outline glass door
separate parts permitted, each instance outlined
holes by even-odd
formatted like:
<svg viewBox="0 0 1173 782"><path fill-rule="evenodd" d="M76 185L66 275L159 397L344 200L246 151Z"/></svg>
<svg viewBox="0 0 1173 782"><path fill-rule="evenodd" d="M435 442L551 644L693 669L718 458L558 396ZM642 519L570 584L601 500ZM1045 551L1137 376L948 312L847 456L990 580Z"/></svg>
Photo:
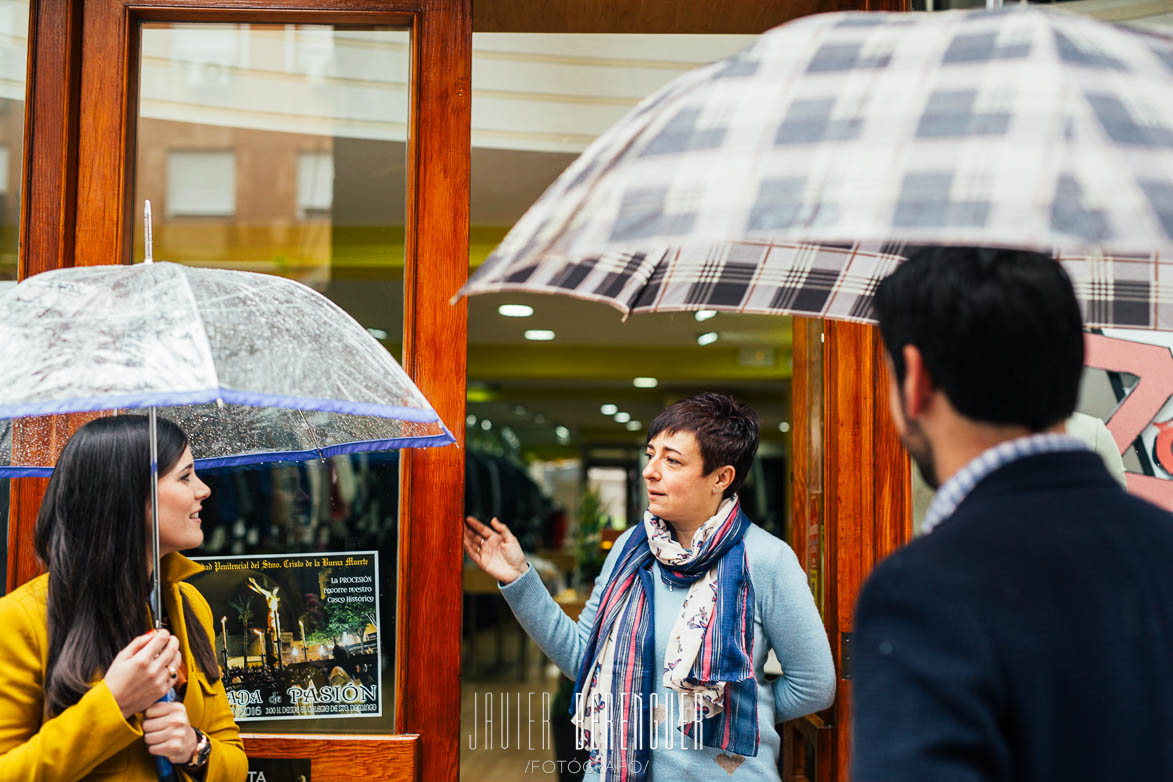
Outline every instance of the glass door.
<svg viewBox="0 0 1173 782"><path fill-rule="evenodd" d="M153 201L155 259L280 275L313 286L350 313L404 366L452 432L463 440L465 307L447 302L467 277L470 10L468 2L391 0L281 1L213 4L188 0L40 4L30 38L30 101L48 109L31 113L29 241L49 249L21 274L65 266L141 261L143 200ZM216 647L253 767L271 779L340 780L456 780L459 721L460 561L463 461L460 446L256 469L222 469L209 476L214 491L200 586L215 610ZM27 550L42 486L29 483L13 506L17 542ZM17 584L37 573L36 561L15 552L8 558Z"/></svg>
<svg viewBox="0 0 1173 782"><path fill-rule="evenodd" d="M238 269L294 279L325 294L367 328L397 360L402 358L403 278L410 36L407 29L377 26L147 23L140 26L134 212L152 202L154 259L203 267ZM215 642L238 723L247 732L316 733L393 732L399 481L399 453L337 456L323 461L212 469L203 478L213 491L204 511L205 545L190 555L209 569L191 580L209 601L219 627ZM135 215L133 261L143 258L144 220Z"/></svg>

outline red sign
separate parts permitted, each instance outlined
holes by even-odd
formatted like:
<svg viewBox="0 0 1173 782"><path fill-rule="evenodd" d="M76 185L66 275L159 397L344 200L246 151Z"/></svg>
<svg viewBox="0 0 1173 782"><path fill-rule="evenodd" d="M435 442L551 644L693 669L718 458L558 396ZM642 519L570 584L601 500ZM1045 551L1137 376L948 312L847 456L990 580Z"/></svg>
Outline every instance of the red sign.
<svg viewBox="0 0 1173 782"><path fill-rule="evenodd" d="M1129 373L1138 377L1137 383L1106 423L1122 455L1151 426L1157 430L1153 457L1162 470L1173 476L1173 420L1161 421L1155 420L1173 395L1173 352L1166 346L1149 344L1087 333L1085 366L1116 372ZM1173 480L1128 472L1126 476L1128 488L1131 492L1167 509L1173 510Z"/></svg>

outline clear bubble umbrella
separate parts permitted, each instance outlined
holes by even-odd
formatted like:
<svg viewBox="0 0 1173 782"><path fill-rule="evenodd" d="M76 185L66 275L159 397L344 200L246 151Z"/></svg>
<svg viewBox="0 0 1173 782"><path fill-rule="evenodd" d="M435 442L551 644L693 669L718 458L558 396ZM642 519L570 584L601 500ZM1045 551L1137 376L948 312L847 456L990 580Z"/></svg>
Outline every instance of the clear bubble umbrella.
<svg viewBox="0 0 1173 782"><path fill-rule="evenodd" d="M336 454L449 444L455 441L427 400L384 347L337 305L300 283L268 275L158 263L127 266L80 267L41 273L0 294L0 476L50 475L57 454L44 452L39 434L55 424L52 414L157 407L189 433L197 466L205 467L329 457Z"/></svg>
<svg viewBox="0 0 1173 782"><path fill-rule="evenodd" d="M50 475L58 454L44 447L64 427L63 414L97 411L147 409L154 432L156 410L186 430L198 468L329 457L348 453L446 445L456 442L436 412L393 357L355 320L326 297L297 282L269 275L150 262L144 264L83 267L44 272L0 293L0 477ZM154 517L152 612L158 623L161 603L158 575L158 520ZM155 439L152 435L152 478L157 476Z"/></svg>

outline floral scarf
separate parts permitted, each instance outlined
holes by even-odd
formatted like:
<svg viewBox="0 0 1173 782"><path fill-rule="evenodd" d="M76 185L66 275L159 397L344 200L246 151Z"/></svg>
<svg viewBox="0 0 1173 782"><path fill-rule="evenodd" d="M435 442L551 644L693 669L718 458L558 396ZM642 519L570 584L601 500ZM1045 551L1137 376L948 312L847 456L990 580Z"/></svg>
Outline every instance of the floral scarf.
<svg viewBox="0 0 1173 782"><path fill-rule="evenodd" d="M672 587L690 589L672 628L661 673L664 687L680 697L680 729L700 745L746 756L756 756L758 750L757 685L753 672L753 592L742 538L751 523L741 512L736 498L728 498L694 534L690 550L676 542L667 523L649 512L627 541L606 584L576 682L574 722L590 741L592 767L600 770L608 782L640 782L647 778L651 721L648 715L655 671L652 592L653 559L661 563L662 577ZM695 723L702 726L700 737L693 736Z"/></svg>

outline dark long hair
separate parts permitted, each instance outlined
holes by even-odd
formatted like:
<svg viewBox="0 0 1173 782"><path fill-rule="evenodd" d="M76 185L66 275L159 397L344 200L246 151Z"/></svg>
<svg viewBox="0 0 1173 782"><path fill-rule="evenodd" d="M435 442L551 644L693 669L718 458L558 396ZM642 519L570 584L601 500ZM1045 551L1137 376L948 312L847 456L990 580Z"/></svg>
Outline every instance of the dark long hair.
<svg viewBox="0 0 1173 782"><path fill-rule="evenodd" d="M68 441L58 460L38 515L35 538L36 553L49 573L47 615L49 650L43 689L46 715L53 716L78 701L89 688L93 677L104 672L120 650L147 629L150 580L147 570L146 512L150 501L148 418L139 414L99 418L80 428ZM221 677L208 635L185 597L181 598L189 644L198 665L211 680ZM159 475L164 475L178 463L187 445L187 437L177 425L160 417L157 426Z"/></svg>

